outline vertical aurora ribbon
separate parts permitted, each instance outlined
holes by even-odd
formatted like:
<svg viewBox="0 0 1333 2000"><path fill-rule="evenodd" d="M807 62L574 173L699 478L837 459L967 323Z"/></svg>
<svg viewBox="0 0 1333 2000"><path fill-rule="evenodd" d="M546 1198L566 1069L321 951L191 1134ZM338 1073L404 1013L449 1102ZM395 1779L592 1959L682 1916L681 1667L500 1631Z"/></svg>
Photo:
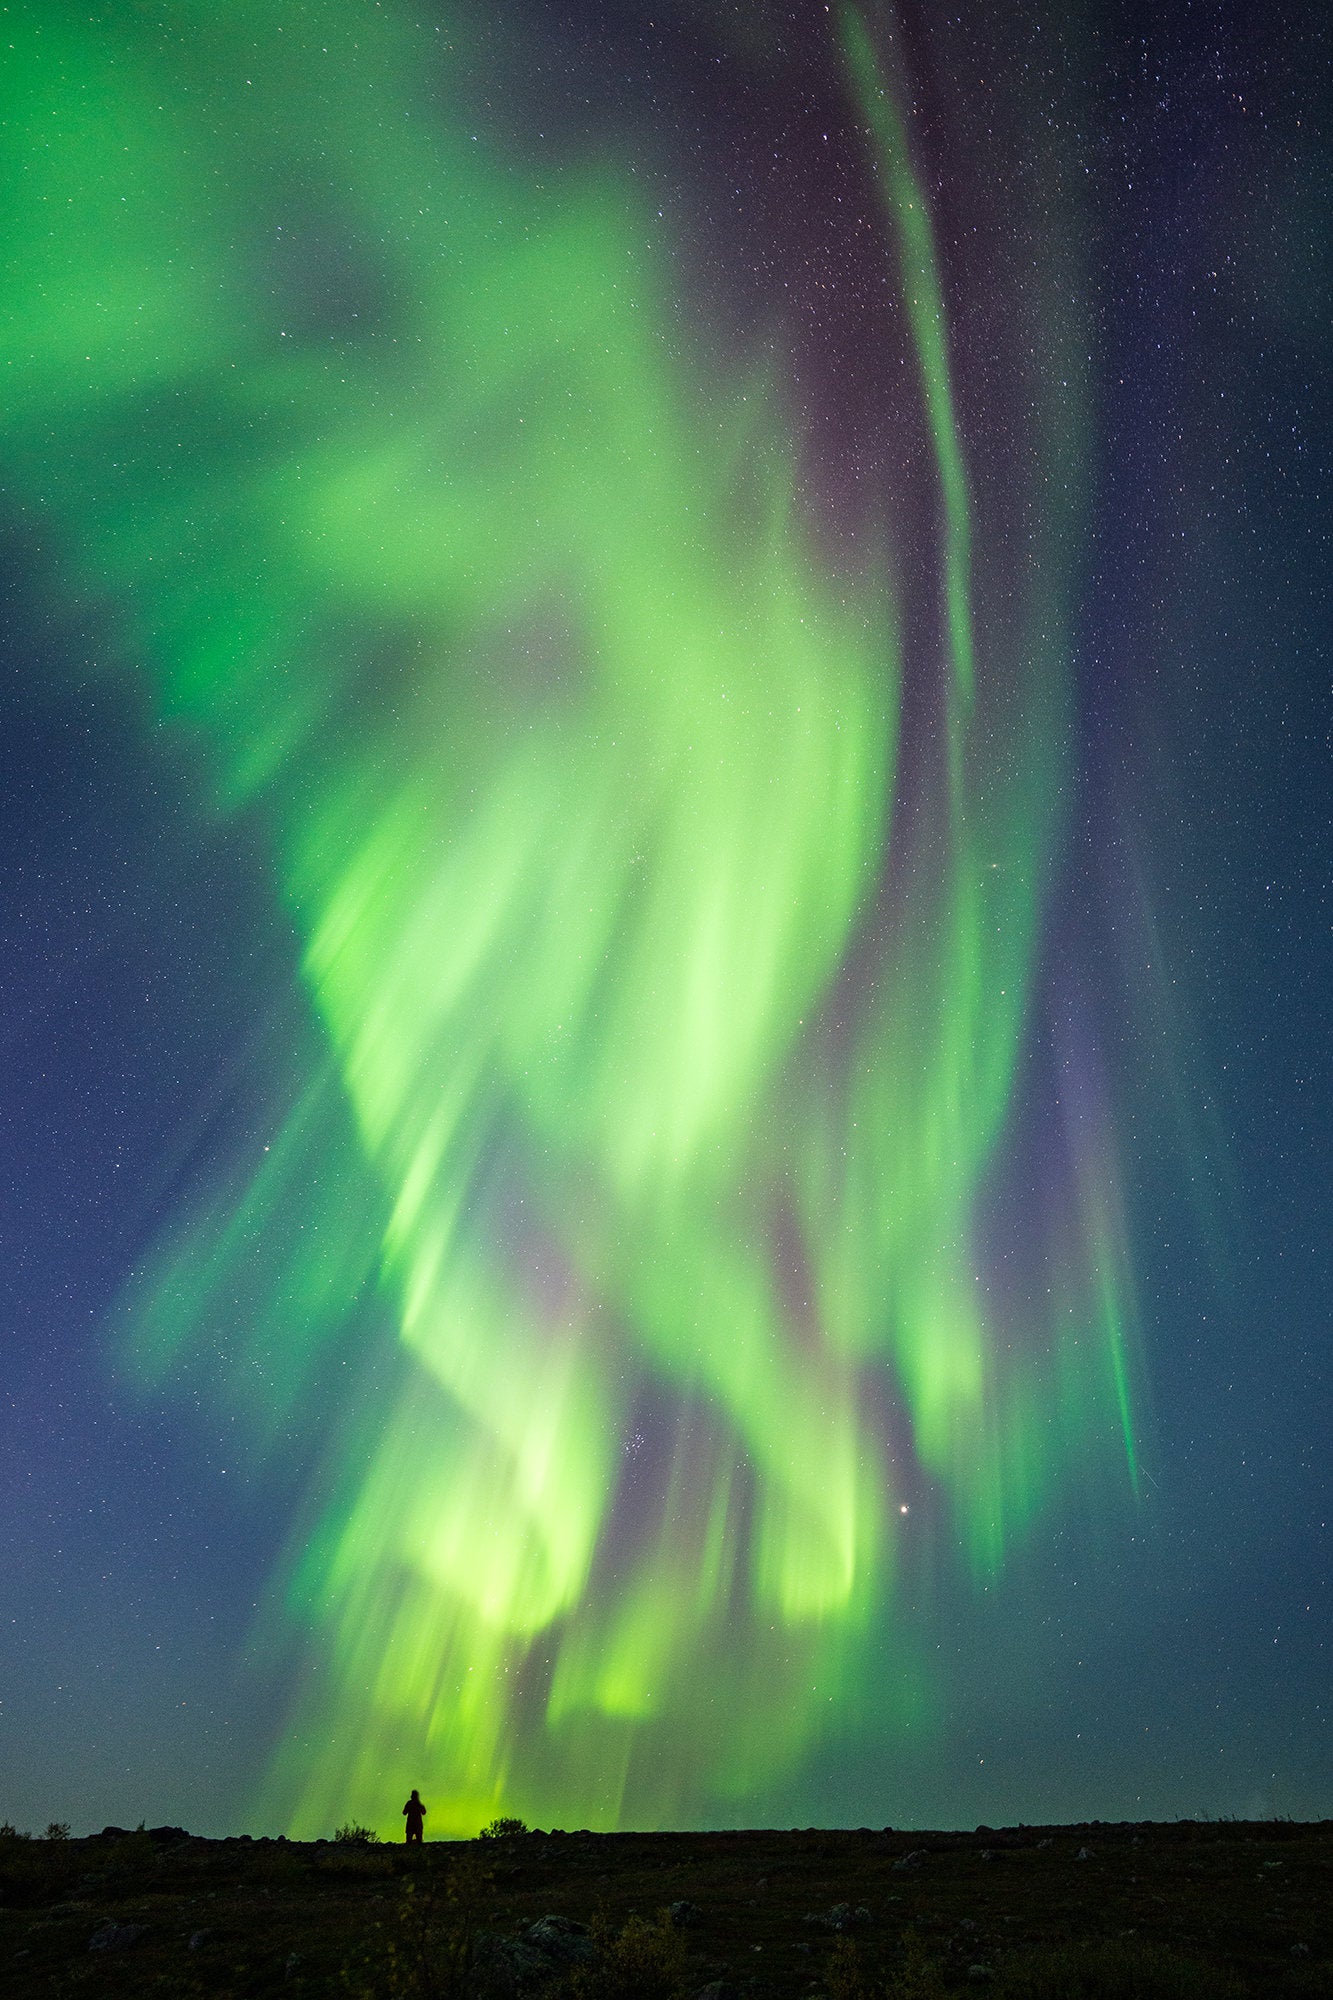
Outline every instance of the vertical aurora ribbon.
<svg viewBox="0 0 1333 2000"><path fill-rule="evenodd" d="M292 1712L267 1804L307 1835L422 1786L438 1833L497 1811L598 1825L738 1816L836 1729L888 1731L929 1711L931 1689L897 1591L902 1495L988 1578L1028 1519L1122 1427L1132 1463L1129 1307L1104 1118L1090 1097L1069 1133L1064 1183L1030 1222L1030 1290L1006 1292L983 1227L1004 1180L1058 837L1071 530L1053 532L1013 629L988 635L973 604L980 566L937 257L905 123L860 17L845 18L846 72L869 129L939 483L939 658L910 658L885 548L831 566L807 518L781 389L695 367L669 340L668 282L626 179L608 162L545 188L490 153L452 111L450 53L389 8L178 5L179 40L51 9L18 29L23 95L5 134L7 477L52 526L64 581L97 606L117 653L196 746L207 804L265 828L323 1059L303 1058L280 1123L182 1212L130 1302L136 1363L163 1395L192 1380L241 1411L257 1449L300 1426L319 1465L269 1620L299 1639ZM910 795L917 825L902 849L892 801ZM924 689L909 743L901 695L911 677Z"/></svg>

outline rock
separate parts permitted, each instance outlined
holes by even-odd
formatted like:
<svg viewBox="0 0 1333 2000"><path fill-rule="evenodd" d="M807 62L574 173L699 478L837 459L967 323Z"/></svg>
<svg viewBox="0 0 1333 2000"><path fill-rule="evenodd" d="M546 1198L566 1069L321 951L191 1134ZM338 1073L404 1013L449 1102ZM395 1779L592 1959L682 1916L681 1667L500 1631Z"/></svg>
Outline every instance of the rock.
<svg viewBox="0 0 1333 2000"><path fill-rule="evenodd" d="M697 1905L687 1900L679 1900L668 1905L668 1916L673 1927L686 1928L697 1924L702 1921L704 1912Z"/></svg>
<svg viewBox="0 0 1333 2000"><path fill-rule="evenodd" d="M517 1996L535 1993L558 1976L561 1968L552 1956L519 1938L482 1932L475 1941L472 1969L473 1982L477 1993L500 2000L517 2000Z"/></svg>
<svg viewBox="0 0 1333 2000"><path fill-rule="evenodd" d="M109 1920L89 1938L88 1950L93 1951L119 1950L131 1946L145 1933L147 1926L140 1924L119 1924Z"/></svg>
<svg viewBox="0 0 1333 2000"><path fill-rule="evenodd" d="M186 1840L190 1837L184 1828L177 1826L162 1825L147 1830L149 1838L156 1843L173 1843Z"/></svg>
<svg viewBox="0 0 1333 2000"><path fill-rule="evenodd" d="M720 1979L712 1981L699 1989L693 2000L738 2000L738 1989L729 1982Z"/></svg>
<svg viewBox="0 0 1333 2000"><path fill-rule="evenodd" d="M188 1941L188 1950L195 1951L200 1949L212 1934L209 1929L201 1929L191 1934Z"/></svg>
<svg viewBox="0 0 1333 2000"><path fill-rule="evenodd" d="M1075 1858L1079 1861L1086 1861L1093 1858L1093 1851L1085 1847L1079 1849Z"/></svg>
<svg viewBox="0 0 1333 2000"><path fill-rule="evenodd" d="M923 1862L926 1857L925 1850L911 1850L896 1858L892 1865L895 1870L902 1870L918 1866Z"/></svg>
<svg viewBox="0 0 1333 2000"><path fill-rule="evenodd" d="M853 1907L843 1902L831 1907L828 1911L821 1913L807 1913L803 1920L807 1924L838 1933L845 1933L870 1920L870 1911L864 1906Z"/></svg>
<svg viewBox="0 0 1333 2000"><path fill-rule="evenodd" d="M548 1959L567 1965L591 1960L598 1954L586 1926L566 1917L553 1914L541 1917L524 1932L523 1941L529 1946L545 1954Z"/></svg>
<svg viewBox="0 0 1333 2000"><path fill-rule="evenodd" d="M993 1968L983 1963L975 1963L968 1966L967 1975L969 1981L979 1983L989 1980L993 1975Z"/></svg>
<svg viewBox="0 0 1333 2000"><path fill-rule="evenodd" d="M1311 1948L1305 1942L1297 1942L1290 1947L1290 1955L1294 1957L1307 1957L1311 1955Z"/></svg>

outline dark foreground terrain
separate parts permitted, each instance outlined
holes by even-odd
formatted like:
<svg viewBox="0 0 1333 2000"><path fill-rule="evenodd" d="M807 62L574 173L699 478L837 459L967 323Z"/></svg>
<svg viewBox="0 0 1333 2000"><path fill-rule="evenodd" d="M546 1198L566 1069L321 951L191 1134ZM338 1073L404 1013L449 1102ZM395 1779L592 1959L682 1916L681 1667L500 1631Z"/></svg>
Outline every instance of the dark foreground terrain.
<svg viewBox="0 0 1333 2000"><path fill-rule="evenodd" d="M1223 1823L1026 1828L964 1834L832 1831L658 1834L529 1833L407 1850L368 1844L196 1839L170 1828L63 1841L0 1836L0 1993L18 1995L311 1996L530 1997L541 2000L760 2000L769 1995L848 2000L938 2000L961 1992L1014 2000L1304 2000L1333 1995L1333 1824Z"/></svg>

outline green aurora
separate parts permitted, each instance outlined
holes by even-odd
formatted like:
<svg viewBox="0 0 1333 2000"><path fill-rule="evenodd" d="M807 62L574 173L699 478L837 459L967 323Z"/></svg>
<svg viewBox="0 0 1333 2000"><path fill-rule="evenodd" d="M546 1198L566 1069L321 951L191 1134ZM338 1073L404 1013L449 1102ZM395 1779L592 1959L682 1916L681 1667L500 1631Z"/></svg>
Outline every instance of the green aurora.
<svg viewBox="0 0 1333 2000"><path fill-rule="evenodd" d="M184 0L96 23L56 5L20 15L1 161L7 222L3 448L8 488L157 726L182 732L199 769L200 809L260 825L294 932L318 1053L299 1052L283 1121L179 1211L126 1307L130 1352L151 1393L197 1386L238 1412L259 1454L299 1427L318 1438L318 1466L263 1628L289 1655L293 1704L262 1807L296 1835L369 1821L418 1783L440 1835L506 1812L582 1826L740 1820L830 1740L929 1730L936 1697L903 1577L959 1567L979 1588L1071 1481L1111 1499L1133 1487L1133 1312L1109 1129L1093 1094L1068 1134L1064 1196L1030 1221L1043 1284L1013 1297L993 1281L982 1224L1017 1127L1065 795L1068 628L1080 523L1077 406L1048 404L1035 445L1043 526L1016 612L992 633L977 613L978 538L937 257L883 21L844 20L842 74L881 201L879 252L901 298L938 495L935 651L906 616L887 528L831 556L807 504L787 389L757 358L721 372L680 317L675 266L613 157L542 180L448 112L451 48L390 8ZM266 273L276 215L312 201L361 274L332 327Z"/></svg>

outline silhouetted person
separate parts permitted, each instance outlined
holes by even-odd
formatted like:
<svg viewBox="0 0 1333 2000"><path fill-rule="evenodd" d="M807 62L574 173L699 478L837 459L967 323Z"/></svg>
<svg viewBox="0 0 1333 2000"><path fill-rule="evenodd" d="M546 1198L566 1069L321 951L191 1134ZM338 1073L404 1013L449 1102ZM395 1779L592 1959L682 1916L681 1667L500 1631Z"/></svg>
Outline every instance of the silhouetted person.
<svg viewBox="0 0 1333 2000"><path fill-rule="evenodd" d="M406 1819L405 1842L421 1844L423 1840L423 1821L427 1809L420 1800L418 1791L415 1787L402 1810Z"/></svg>

